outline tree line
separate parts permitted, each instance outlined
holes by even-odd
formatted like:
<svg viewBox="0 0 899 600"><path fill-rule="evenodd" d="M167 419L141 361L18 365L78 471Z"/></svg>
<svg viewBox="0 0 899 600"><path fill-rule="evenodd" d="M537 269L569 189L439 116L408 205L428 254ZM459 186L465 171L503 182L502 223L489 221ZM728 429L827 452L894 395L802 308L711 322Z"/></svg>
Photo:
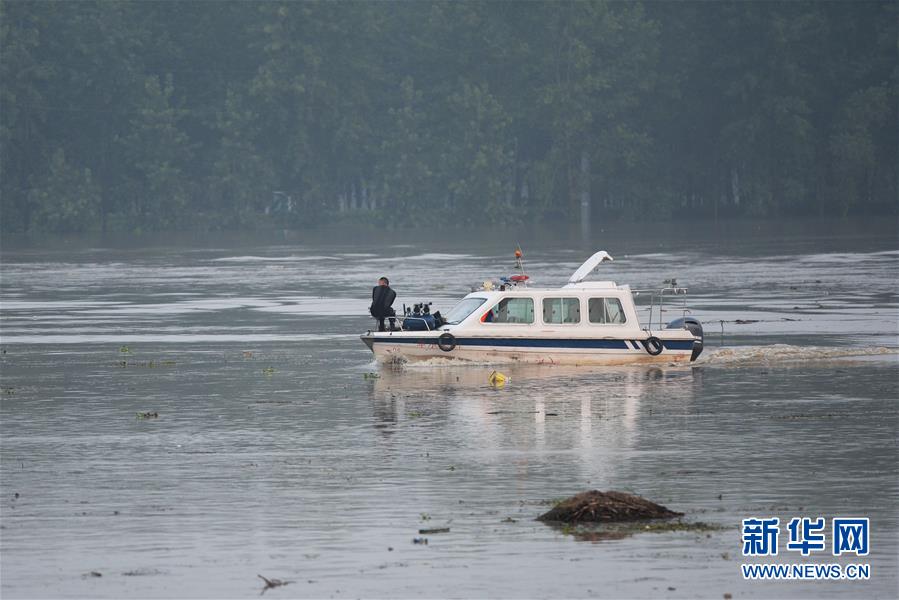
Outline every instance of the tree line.
<svg viewBox="0 0 899 600"><path fill-rule="evenodd" d="M293 228L337 218L406 225L491 223L510 224L531 220L713 218L735 216L896 214L899 75L896 2L738 2L482 1L196 2L114 1L45 2L1 0L0 5L0 219L3 231L112 231L252 228L272 224Z"/></svg>

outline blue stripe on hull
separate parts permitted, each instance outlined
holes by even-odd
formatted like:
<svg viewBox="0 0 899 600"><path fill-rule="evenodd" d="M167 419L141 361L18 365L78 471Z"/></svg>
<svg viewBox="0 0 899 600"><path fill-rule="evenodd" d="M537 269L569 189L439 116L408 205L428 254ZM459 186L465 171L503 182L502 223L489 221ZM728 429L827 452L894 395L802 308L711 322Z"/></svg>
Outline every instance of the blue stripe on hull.
<svg viewBox="0 0 899 600"><path fill-rule="evenodd" d="M694 345L694 341L690 340L685 340L681 341L664 341L663 345L665 349L674 350L688 350L692 351Z"/></svg>
<svg viewBox="0 0 899 600"><path fill-rule="evenodd" d="M528 338L456 338L456 346L478 346L532 348L601 349L624 350L632 350L625 340L607 339L550 339ZM437 339L432 337L426 338L416 338L392 336L383 338L374 338L375 343L436 345ZM665 350L693 350L693 340L668 340L662 342Z"/></svg>

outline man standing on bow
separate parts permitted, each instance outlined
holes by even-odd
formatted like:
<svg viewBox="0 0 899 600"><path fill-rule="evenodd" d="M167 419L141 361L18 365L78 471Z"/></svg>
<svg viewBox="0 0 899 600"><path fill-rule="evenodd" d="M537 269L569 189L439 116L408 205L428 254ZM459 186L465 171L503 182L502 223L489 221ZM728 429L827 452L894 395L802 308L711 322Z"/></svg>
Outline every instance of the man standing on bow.
<svg viewBox="0 0 899 600"><path fill-rule="evenodd" d="M389 281L387 277L381 277L378 281L378 285L373 288L372 297L372 303L369 310L372 316L378 320L379 326L378 331L386 331L385 322L386 318L395 316L395 312L392 306L397 294L389 287Z"/></svg>

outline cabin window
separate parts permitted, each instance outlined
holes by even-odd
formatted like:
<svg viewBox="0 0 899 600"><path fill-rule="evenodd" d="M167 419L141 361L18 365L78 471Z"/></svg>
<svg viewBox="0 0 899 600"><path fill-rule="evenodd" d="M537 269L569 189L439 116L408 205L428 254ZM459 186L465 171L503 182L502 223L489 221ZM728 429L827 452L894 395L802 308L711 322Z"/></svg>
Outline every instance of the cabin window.
<svg viewBox="0 0 899 600"><path fill-rule="evenodd" d="M451 325L455 325L460 323L471 314L487 300L483 298L472 297L474 298L467 298L462 300L445 315L446 322Z"/></svg>
<svg viewBox="0 0 899 600"><path fill-rule="evenodd" d="M534 303L532 298L505 298L488 311L481 319L482 322L491 323L520 324L530 324L534 322Z"/></svg>
<svg viewBox="0 0 899 600"><path fill-rule="evenodd" d="M580 302L578 298L543 298L543 322L546 324L576 324L580 322Z"/></svg>
<svg viewBox="0 0 899 600"><path fill-rule="evenodd" d="M626 321L626 317L619 299L615 298L589 298L588 305L589 319L590 323L603 324L624 324Z"/></svg>

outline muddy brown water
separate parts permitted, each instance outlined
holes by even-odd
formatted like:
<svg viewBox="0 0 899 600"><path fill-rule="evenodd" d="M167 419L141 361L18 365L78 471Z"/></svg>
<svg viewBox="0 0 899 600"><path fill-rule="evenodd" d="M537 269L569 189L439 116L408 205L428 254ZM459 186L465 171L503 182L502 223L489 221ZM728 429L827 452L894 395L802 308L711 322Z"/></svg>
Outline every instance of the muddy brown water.
<svg viewBox="0 0 899 600"><path fill-rule="evenodd" d="M897 349L899 246L894 231L881 226L847 227L837 223L821 229L752 226L664 239L641 230L594 231L594 241L570 242L565 232L526 239L520 231L458 236L324 234L308 238L111 243L83 240L7 243L2 252L0 334L0 592L4 598L249 597L262 591L259 575L291 583L266 591L266 597L723 597L893 597L897 588L899 478ZM378 275L389 274L401 304L433 299L436 308L447 308L475 282L508 273L515 243L522 242L527 267L538 284L559 285L591 250L605 248L617 259L601 275L636 288L657 286L670 277L689 287L692 312L705 323L707 351L695 366L610 368L500 367L511 379L499 389L486 381L494 366L430 365L394 370L377 366L357 335L368 327L366 295ZM872 578L867 582L751 583L740 576L740 519L752 516L870 516ZM723 527L579 538L534 520L556 500L589 489L628 491L687 514L683 520ZM806 560L784 548L785 532L778 562L854 562L822 553ZM419 544L419 529L448 529Z"/></svg>

